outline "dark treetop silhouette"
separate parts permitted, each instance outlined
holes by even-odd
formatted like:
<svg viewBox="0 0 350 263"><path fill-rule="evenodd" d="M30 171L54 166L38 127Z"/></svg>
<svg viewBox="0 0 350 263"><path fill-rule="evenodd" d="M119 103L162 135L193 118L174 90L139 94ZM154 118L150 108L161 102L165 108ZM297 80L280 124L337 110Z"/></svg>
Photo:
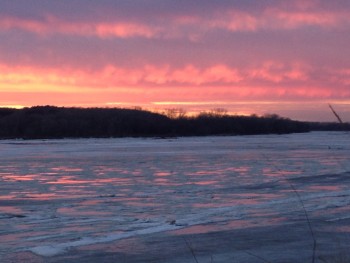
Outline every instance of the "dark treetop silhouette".
<svg viewBox="0 0 350 263"><path fill-rule="evenodd" d="M193 117L188 117L184 114L175 117L138 109L100 108L70 108L50 106L35 106L35 107L20 109L0 108L0 138L5 139L17 138L30 139L69 138L83 138L94 137L98 138L109 137L144 137L189 136L228 135L241 135L279 133L307 132L313 130L350 130L350 125L346 123L315 123L295 121L274 115L261 117L255 116L238 116L228 115L224 112L205 112Z"/></svg>

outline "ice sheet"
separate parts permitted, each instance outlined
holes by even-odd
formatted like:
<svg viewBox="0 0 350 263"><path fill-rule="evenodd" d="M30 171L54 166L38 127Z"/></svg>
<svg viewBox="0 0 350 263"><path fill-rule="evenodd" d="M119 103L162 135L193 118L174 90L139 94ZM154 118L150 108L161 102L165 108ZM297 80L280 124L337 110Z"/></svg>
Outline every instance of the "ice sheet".
<svg viewBox="0 0 350 263"><path fill-rule="evenodd" d="M162 139L125 138L121 139L35 140L24 141L20 140L0 141L0 214L1 252L30 251L42 256L51 256L63 253L74 247L109 242L137 236L180 229L182 233L194 226L200 226L201 231L211 231L256 225L288 224L294 221L306 219L301 202L312 219L334 221L346 218L350 211L350 134L342 132L315 132L305 134L222 137L201 137Z"/></svg>

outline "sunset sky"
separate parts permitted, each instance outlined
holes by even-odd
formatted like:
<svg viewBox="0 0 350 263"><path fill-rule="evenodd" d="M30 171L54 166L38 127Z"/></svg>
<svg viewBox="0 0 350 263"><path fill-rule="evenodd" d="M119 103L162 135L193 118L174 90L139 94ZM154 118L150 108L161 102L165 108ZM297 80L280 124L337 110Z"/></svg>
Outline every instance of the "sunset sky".
<svg viewBox="0 0 350 263"><path fill-rule="evenodd" d="M344 121L350 121L350 0L137 0L0 0L0 107L13 107L44 105L95 107L130 107L139 106L153 110L168 108L182 108L191 113L223 107L233 114L263 114L274 113L297 120L336 121L327 104L332 104Z"/></svg>

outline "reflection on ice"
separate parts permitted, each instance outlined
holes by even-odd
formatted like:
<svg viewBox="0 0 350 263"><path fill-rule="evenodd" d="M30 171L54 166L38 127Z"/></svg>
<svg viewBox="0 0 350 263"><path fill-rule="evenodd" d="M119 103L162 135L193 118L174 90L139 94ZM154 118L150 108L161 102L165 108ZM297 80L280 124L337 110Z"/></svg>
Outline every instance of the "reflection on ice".
<svg viewBox="0 0 350 263"><path fill-rule="evenodd" d="M165 231L179 235L267 225L287 224L291 220L304 220L304 212L296 193L300 195L310 217L326 221L341 217L350 212L350 162L350 139L347 133L312 133L281 136L273 135L263 136L184 138L173 140L133 139L95 139L51 141L37 141L21 144L4 141L0 142L2 148L0 168L0 217L1 249L8 251L29 250L41 255L49 256L64 252L71 247L83 246L96 246L101 243ZM342 231L348 227L344 226L336 231Z"/></svg>
<svg viewBox="0 0 350 263"><path fill-rule="evenodd" d="M157 172L153 175L162 177L166 176L170 176L171 174L171 172L170 172L161 171Z"/></svg>
<svg viewBox="0 0 350 263"><path fill-rule="evenodd" d="M340 191L343 187L339 185L313 185L315 186L310 186L308 189L311 191L319 192L320 191L329 191L327 192L334 191Z"/></svg>
<svg viewBox="0 0 350 263"><path fill-rule="evenodd" d="M76 172L80 172L84 170L81 168L75 167L59 166L57 167L50 168L52 169L50 170L57 172L55 173L62 171L68 173Z"/></svg>

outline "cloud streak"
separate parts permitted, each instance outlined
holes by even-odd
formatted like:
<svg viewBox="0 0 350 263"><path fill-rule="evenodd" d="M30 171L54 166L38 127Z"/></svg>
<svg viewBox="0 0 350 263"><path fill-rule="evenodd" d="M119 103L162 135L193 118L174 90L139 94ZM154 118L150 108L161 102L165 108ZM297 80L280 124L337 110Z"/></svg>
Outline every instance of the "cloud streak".
<svg viewBox="0 0 350 263"><path fill-rule="evenodd" d="M200 68L190 64L180 68L172 68L169 64L160 67L153 65L146 65L142 68L128 69L117 67L110 65L96 71L85 71L78 69L37 68L29 67L11 67L4 65L0 65L0 83L3 91L31 91L38 92L43 91L50 92L76 92L80 93L113 89L111 90L120 91L125 89L138 90L141 86L146 89L164 93L185 87L193 97L198 97L198 93L207 90L212 90L211 94L225 93L244 98L254 97L267 98L287 98L291 97L295 99L326 98L332 99L350 96L350 91L347 86L350 81L350 69L344 69L337 73L325 69L321 74L334 76L329 85L338 85L338 89L334 90L321 83L314 83L314 87L305 85L310 80L312 73L312 69L299 63L283 64L276 62L269 61L251 68L234 68L221 64Z"/></svg>
<svg viewBox="0 0 350 263"><path fill-rule="evenodd" d="M3 31L7 30L18 29L41 35L65 34L68 35L94 36L102 38L113 37L125 38L139 36L149 38L155 36L157 32L157 30L153 28L140 24L129 22L122 22L110 23L106 22L94 23L72 22L71 23L49 16L44 21L26 20L13 17L6 17L0 18L0 27Z"/></svg>
<svg viewBox="0 0 350 263"><path fill-rule="evenodd" d="M100 17L96 18L92 16L88 19L83 16L80 20L78 15L78 17L66 19L54 13L46 13L38 18L15 16L7 14L0 16L0 30L4 31L17 29L41 35L63 34L70 35L92 36L102 38L114 37L119 38L141 37L148 38L186 38L193 40L209 32L217 30L225 30L229 32L253 32L261 30L294 30L300 28L311 26L323 28L340 28L349 26L350 22L350 10L337 10L337 12L314 8L297 8L295 9L272 7L267 6L256 12L243 11L237 8L230 7L226 10L208 12L206 15L196 13L176 14L154 14L154 17L141 17L137 19L124 17L107 17L104 19Z"/></svg>

